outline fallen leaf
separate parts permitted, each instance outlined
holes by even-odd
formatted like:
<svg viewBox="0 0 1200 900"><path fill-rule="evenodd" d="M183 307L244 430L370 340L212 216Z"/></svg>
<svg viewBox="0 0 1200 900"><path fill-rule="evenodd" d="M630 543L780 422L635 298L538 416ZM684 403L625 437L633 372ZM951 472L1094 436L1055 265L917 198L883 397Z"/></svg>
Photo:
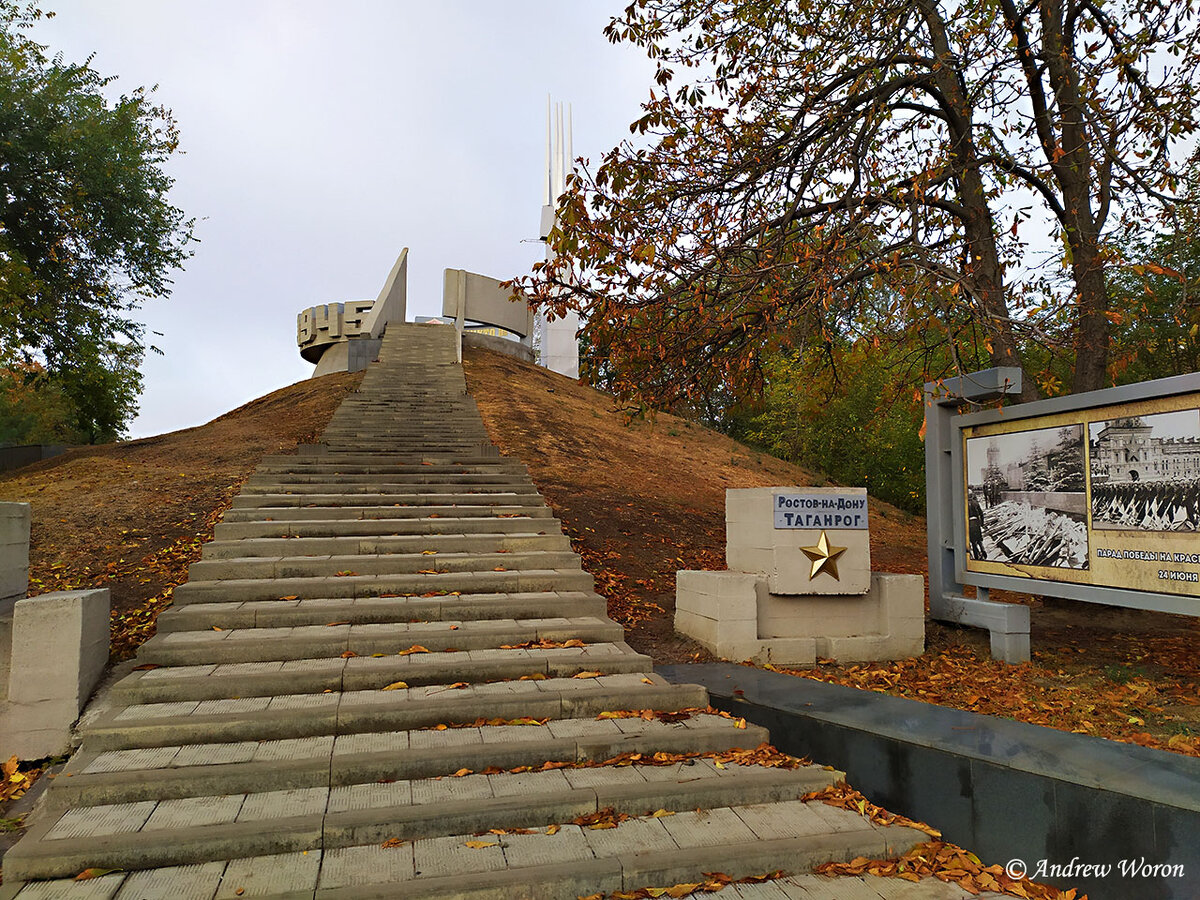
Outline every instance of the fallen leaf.
<svg viewBox="0 0 1200 900"><path fill-rule="evenodd" d="M403 681L397 681L382 688L382 690L387 691L402 689L409 687L407 683Z"/></svg>
<svg viewBox="0 0 1200 900"><path fill-rule="evenodd" d="M498 842L480 841L471 840L465 842L465 846L472 849L480 849L490 847L498 846Z"/></svg>
<svg viewBox="0 0 1200 900"><path fill-rule="evenodd" d="M587 679L601 677L601 673L597 671L585 671L574 674L573 679Z"/></svg>
<svg viewBox="0 0 1200 900"><path fill-rule="evenodd" d="M545 834L549 835L553 835L558 833L561 829L558 824L552 824L547 827Z"/></svg>
<svg viewBox="0 0 1200 900"><path fill-rule="evenodd" d="M388 838L381 845L381 847L387 849L399 847L404 845L408 842L397 838Z"/></svg>
<svg viewBox="0 0 1200 900"><path fill-rule="evenodd" d="M88 880L116 872L121 871L120 869L116 868L88 867L75 876L74 881L81 881Z"/></svg>
<svg viewBox="0 0 1200 900"><path fill-rule="evenodd" d="M341 654L341 658L347 659L357 657L358 655L355 651L347 650Z"/></svg>

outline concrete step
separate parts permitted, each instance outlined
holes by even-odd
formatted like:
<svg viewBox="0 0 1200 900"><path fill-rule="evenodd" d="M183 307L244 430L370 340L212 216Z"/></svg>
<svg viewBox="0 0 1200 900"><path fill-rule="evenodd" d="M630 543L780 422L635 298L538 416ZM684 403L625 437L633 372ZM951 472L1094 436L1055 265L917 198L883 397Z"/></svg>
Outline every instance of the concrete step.
<svg viewBox="0 0 1200 900"><path fill-rule="evenodd" d="M672 685L654 675L618 674L586 679L551 679L529 682L507 682L451 688L446 686L423 686L384 691L377 690L137 705L106 710L81 729L84 741L94 750L146 748L191 743L228 743L408 729L470 723L481 718L588 718L607 710L625 708L672 710L707 706L707 693L698 686Z"/></svg>
<svg viewBox="0 0 1200 900"><path fill-rule="evenodd" d="M388 840L411 841L500 830L572 826L572 820L606 811L662 824L662 833L684 839L706 837L701 846L711 846L718 829L725 830L727 839L768 840L782 830L815 832L832 826L872 832L870 822L852 813L798 802L803 795L831 784L830 773L817 767L786 769L731 765L721 769L703 758L685 766L609 766L524 773L466 774L452 779L398 781L386 786L366 784L204 796L76 808L44 817L18 852L5 858L6 874L18 879L65 877L90 866L127 871L201 863L216 859L372 845ZM779 804L740 816L733 810L757 804Z"/></svg>
<svg viewBox="0 0 1200 900"><path fill-rule="evenodd" d="M755 747L767 740L766 729L698 711L682 721L667 722L636 717L617 719L585 718L534 720L522 725L473 725L453 728L350 734L271 741L177 745L142 749L95 750L87 745L74 755L49 796L60 808L179 798L215 793L235 793L444 777L465 768L480 772L492 765L504 769L608 760L638 754L700 754Z"/></svg>
<svg viewBox="0 0 1200 900"><path fill-rule="evenodd" d="M507 504L458 506L433 503L419 506L346 506L261 508L257 507L233 508L225 511L223 522L290 522L344 520L415 519L434 521L440 518L450 520L465 518L501 519L510 518L532 518L551 519L554 513L544 504Z"/></svg>
<svg viewBox="0 0 1200 900"><path fill-rule="evenodd" d="M536 520L524 515L508 518L480 515L469 518L455 518L439 516L435 518L399 518L294 520L288 521L266 520L217 523L214 543L247 540L342 538L385 539L392 537L437 535L448 537L480 535L560 533L561 527L556 519L551 519L549 510L542 509L547 514Z"/></svg>
<svg viewBox="0 0 1200 900"><path fill-rule="evenodd" d="M344 507L352 503L353 507L372 506L541 506L544 502L535 489L513 486L495 490L474 492L461 490L425 494L402 490L364 493L349 495L344 493L282 494L240 494L233 499L231 509L252 509L323 507Z"/></svg>
<svg viewBox="0 0 1200 900"><path fill-rule="evenodd" d="M178 606L196 603L336 598L371 598L445 593L476 594L497 592L592 591L594 587L592 575L577 568L567 569L448 572L444 574L395 574L253 579L231 579L219 581L189 582L174 588L173 605Z"/></svg>
<svg viewBox="0 0 1200 900"><path fill-rule="evenodd" d="M303 660L286 669L283 661L180 666L134 671L111 688L110 699L120 705L317 693L328 691L378 690L401 681L410 686L445 685L463 681L473 684L526 679L571 678L584 671L605 674L649 672L652 666L650 658L635 652L624 642L599 642L577 647L456 650L405 655L338 657Z"/></svg>
<svg viewBox="0 0 1200 900"><path fill-rule="evenodd" d="M519 460L503 457L472 465L450 464L390 463L381 457L358 455L360 462L351 462L340 459L325 460L319 457L302 457L294 455L271 455L263 458L254 471L261 473L279 472L286 473L302 473L343 472L347 474L403 474L418 473L431 475L448 474L480 474L504 472L514 472L527 473L527 469Z"/></svg>
<svg viewBox="0 0 1200 900"><path fill-rule="evenodd" d="M366 553L331 556L238 557L203 559L189 566L189 578L198 581L245 579L329 577L343 575L375 575L421 573L436 574L506 570L576 569L580 564L579 557L569 550L535 550L482 553L439 551L408 553Z"/></svg>
<svg viewBox="0 0 1200 900"><path fill-rule="evenodd" d="M577 639L588 643L623 641L622 627L606 618L585 616L572 618L497 619L470 621L389 622L370 624L344 624L338 620L321 625L240 628L236 629L158 633L144 644L138 658L141 663L173 666L232 663L274 660L297 661L337 657L347 653L363 656L374 654L396 654L417 644L437 653L450 649L485 650L537 640L563 641Z"/></svg>
<svg viewBox="0 0 1200 900"><path fill-rule="evenodd" d="M223 629L315 625L327 625L332 622L367 624L394 622L431 622L506 619L533 619L551 612L562 617L606 617L607 601L594 592L576 591L466 594L436 594L432 596L357 598L326 598L191 604L169 607L157 619L157 633L164 634L179 631L211 631L214 627Z"/></svg>
<svg viewBox="0 0 1200 900"><path fill-rule="evenodd" d="M352 503L353 498L361 494L423 494L442 495L464 493L504 493L535 494L536 490L526 477L513 477L482 481L456 481L428 480L396 481L383 477L359 478L354 480L332 479L301 482L272 479L244 485L241 494L246 495L279 494L297 495L316 494L340 494Z"/></svg>
<svg viewBox="0 0 1200 900"><path fill-rule="evenodd" d="M247 538L234 540L214 540L202 546L203 560L268 557L274 558L314 556L330 556L422 553L436 549L435 555L445 553L512 553L538 550L570 551L570 540L556 528L553 533L528 531L524 532L465 534L420 534L383 536L378 534L372 536Z"/></svg>
<svg viewBox="0 0 1200 900"><path fill-rule="evenodd" d="M444 472L432 473L417 469L408 471L395 471L383 473L341 472L259 472L251 476L244 487L327 484L348 485L401 484L458 485L530 483L525 471L499 472Z"/></svg>

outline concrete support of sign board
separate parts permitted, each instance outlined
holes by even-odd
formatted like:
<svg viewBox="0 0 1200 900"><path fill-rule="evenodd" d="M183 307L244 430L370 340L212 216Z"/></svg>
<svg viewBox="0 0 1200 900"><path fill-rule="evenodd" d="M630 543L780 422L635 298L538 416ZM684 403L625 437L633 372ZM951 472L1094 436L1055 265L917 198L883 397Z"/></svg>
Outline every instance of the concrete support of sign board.
<svg viewBox="0 0 1200 900"><path fill-rule="evenodd" d="M1014 367L999 367L963 376L925 384L925 440L927 495L927 547L929 566L930 614L936 620L984 628L990 631L992 657L1010 663L1030 661L1029 608L988 600L984 590L975 598L966 597L956 575L955 554L961 541L956 539L955 523L964 519L963 511L954 508L952 483L963 475L953 470L951 458L952 417L963 403L985 401L1021 392L1022 371Z"/></svg>
<svg viewBox="0 0 1200 900"><path fill-rule="evenodd" d="M26 596L28 584L29 549L31 522L31 507L29 503L3 502L0 506L0 602Z"/></svg>
<svg viewBox="0 0 1200 900"><path fill-rule="evenodd" d="M9 639L0 645L0 652L7 660L6 694L0 703L0 756L36 759L65 752L70 749L71 729L104 670L109 657L109 624L110 600L108 588L52 593L16 601L8 625Z"/></svg>

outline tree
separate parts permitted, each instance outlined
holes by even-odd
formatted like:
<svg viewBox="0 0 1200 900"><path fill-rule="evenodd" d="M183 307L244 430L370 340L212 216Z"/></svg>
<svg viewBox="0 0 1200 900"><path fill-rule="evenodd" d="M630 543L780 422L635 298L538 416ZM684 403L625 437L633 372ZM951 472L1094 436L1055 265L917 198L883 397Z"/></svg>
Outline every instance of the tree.
<svg viewBox="0 0 1200 900"><path fill-rule="evenodd" d="M1120 15L1085 2L1041 0L1011 11L999 0L946 9L934 0L871 0L856 4L754 0L637 0L607 29L611 40L638 43L657 61L661 96L652 95L632 129L650 137L649 147L624 143L570 179L550 241L553 255L519 286L551 313L574 307L586 315L585 334L627 376L619 389L659 402L732 382L761 380L761 362L778 350L821 346L855 327L862 304L889 297L891 319L907 322L912 338L940 335L954 360L983 347L993 365L1020 365L1027 348L1058 343L1090 350L1106 339L1107 299L1095 300L1106 260L1103 230L1114 203L1169 200L1171 144L1195 126L1191 111L1197 62L1189 31L1190 11L1169 3L1145 10L1140 28L1128 34ZM1055 297L1050 278L1018 272L1021 250L1017 207L1033 192L1063 231L1072 298ZM1100 387L1105 358L1078 353L1075 389ZM1145 74L1165 51L1182 54L1180 69ZM1035 379L1026 377L1025 399L1038 395ZM1000 225L1001 213L1015 218L1011 229ZM1083 41L1098 29L1098 49ZM677 87L678 71L694 77Z"/></svg>
<svg viewBox="0 0 1200 900"><path fill-rule="evenodd" d="M186 260L194 222L165 199L173 181L162 168L178 145L178 131L169 111L153 103L142 87L110 102L103 93L112 81L84 65L65 64L59 56L51 59L25 33L42 15L36 8L0 0L0 361L8 363L40 361L73 404L83 431L95 440L118 435L134 414L140 385L137 369L145 349L144 328L132 315L145 299L170 294L169 274Z"/></svg>

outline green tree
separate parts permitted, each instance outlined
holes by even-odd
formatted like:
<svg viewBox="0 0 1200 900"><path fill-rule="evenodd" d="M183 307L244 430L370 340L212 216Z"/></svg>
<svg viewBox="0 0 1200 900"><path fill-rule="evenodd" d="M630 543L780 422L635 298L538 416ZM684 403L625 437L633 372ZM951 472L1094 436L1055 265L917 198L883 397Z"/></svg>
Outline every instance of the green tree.
<svg viewBox="0 0 1200 900"><path fill-rule="evenodd" d="M48 58L27 32L42 15L35 7L0 0L0 363L40 361L75 409L76 424L92 441L118 437L133 416L141 383L138 369L145 349L144 326L133 316L144 300L170 294L169 274L186 260L194 222L166 200L172 181L163 166L178 147L178 131L169 110L153 103L142 87L111 101L104 94L112 80L84 64L65 64L60 57Z"/></svg>

